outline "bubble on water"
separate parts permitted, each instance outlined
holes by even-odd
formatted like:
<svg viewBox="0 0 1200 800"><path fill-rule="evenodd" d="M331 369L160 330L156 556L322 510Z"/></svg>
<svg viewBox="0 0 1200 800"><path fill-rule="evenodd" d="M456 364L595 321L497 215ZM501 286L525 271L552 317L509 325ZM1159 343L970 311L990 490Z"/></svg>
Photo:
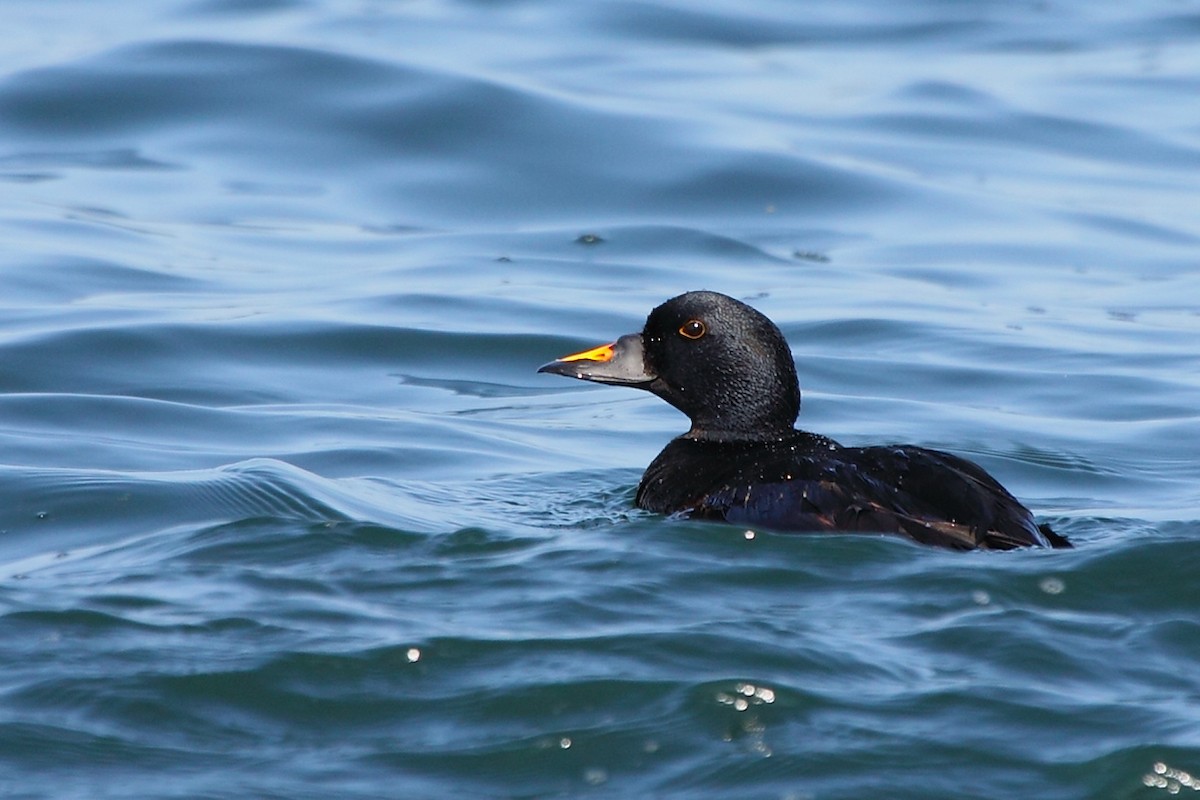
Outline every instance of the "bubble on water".
<svg viewBox="0 0 1200 800"><path fill-rule="evenodd" d="M1048 577L1041 580L1038 587L1044 592L1048 594L1055 595L1061 594L1065 589L1065 582L1059 578L1053 577Z"/></svg>
<svg viewBox="0 0 1200 800"><path fill-rule="evenodd" d="M991 601L989 593L983 590L974 590L971 596L974 603L981 606L989 605Z"/></svg>
<svg viewBox="0 0 1200 800"><path fill-rule="evenodd" d="M747 682L742 682L735 685L733 694L721 691L715 693L715 699L719 704L732 706L737 712L744 712L752 706L758 706L775 703L776 695L774 690L767 687Z"/></svg>
<svg viewBox="0 0 1200 800"><path fill-rule="evenodd" d="M411 647L406 652L406 657L409 663L414 663L420 660L421 652L417 647Z"/></svg>
<svg viewBox="0 0 1200 800"><path fill-rule="evenodd" d="M1200 779L1186 771L1171 767L1163 762L1155 762L1152 766L1150 771L1142 776L1142 784L1150 788L1164 789L1170 794L1178 794L1184 789L1200 792Z"/></svg>

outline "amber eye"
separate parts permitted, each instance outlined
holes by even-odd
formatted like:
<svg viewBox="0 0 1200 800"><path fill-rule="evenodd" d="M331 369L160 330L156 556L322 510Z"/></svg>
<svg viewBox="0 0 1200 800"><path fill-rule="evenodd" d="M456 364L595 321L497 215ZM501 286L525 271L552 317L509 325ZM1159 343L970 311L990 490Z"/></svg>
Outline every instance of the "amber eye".
<svg viewBox="0 0 1200 800"><path fill-rule="evenodd" d="M679 329L679 333L686 338L695 340L701 338L706 332L706 327L702 321L696 319L692 319L687 322Z"/></svg>

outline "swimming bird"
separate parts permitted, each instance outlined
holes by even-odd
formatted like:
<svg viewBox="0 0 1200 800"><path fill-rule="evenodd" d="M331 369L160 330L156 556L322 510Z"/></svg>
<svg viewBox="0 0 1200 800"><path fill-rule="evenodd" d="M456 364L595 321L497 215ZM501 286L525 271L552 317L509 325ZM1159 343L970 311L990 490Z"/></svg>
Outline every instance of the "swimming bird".
<svg viewBox="0 0 1200 800"><path fill-rule="evenodd" d="M642 331L543 365L537 371L647 390L686 414L692 424L687 432L669 442L644 472L636 492L636 506L653 512L677 514L787 532L857 532L901 535L921 543L955 549L1010 549L1023 546L1070 547L1070 543L1045 525L1036 524L1030 511L979 465L953 454L913 445L846 447L829 438L795 428L802 398L789 345L776 325L756 309L727 295L695 290L670 299L650 312Z"/></svg>

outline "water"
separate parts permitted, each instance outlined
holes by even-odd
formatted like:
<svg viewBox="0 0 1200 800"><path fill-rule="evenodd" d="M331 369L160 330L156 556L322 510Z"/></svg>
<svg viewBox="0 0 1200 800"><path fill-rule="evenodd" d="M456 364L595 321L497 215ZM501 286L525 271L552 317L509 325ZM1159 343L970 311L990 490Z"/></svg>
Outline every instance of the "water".
<svg viewBox="0 0 1200 800"><path fill-rule="evenodd" d="M1199 594L1200 222L1194 196L1200 172L1200 4L1184 0L1138 3L646 3L221 0L116 3L7 0L0 90L0 791L17 798L338 797L1153 798L1191 792L1200 769ZM955 554L875 537L795 537L659 518L630 508L640 471L685 421L652 396L534 374L544 361L637 330L653 305L693 287L731 292L776 318L793 346L805 394L802 424L849 444L906 440L974 457L1077 545L1075 551Z"/></svg>

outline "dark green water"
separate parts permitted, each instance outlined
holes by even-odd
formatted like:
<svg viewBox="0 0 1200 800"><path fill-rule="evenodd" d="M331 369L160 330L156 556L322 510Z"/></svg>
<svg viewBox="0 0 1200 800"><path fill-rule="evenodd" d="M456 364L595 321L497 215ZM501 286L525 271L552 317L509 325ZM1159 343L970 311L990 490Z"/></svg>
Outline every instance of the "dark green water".
<svg viewBox="0 0 1200 800"><path fill-rule="evenodd" d="M87 2L11 0L0 11L10 41L0 54L0 795L19 798L1154 798L1194 792L1200 767L1200 222L1194 198L1200 175L1200 5L1165 1L1133 5L970 3L728 3ZM654 397L534 374L542 362L637 329L654 304L694 287L744 297L778 322L792 344L805 396L801 424L850 444L904 440L975 458L1078 546L1073 551L954 554L871 536L786 536L663 518L631 509L639 472L686 421Z"/></svg>

